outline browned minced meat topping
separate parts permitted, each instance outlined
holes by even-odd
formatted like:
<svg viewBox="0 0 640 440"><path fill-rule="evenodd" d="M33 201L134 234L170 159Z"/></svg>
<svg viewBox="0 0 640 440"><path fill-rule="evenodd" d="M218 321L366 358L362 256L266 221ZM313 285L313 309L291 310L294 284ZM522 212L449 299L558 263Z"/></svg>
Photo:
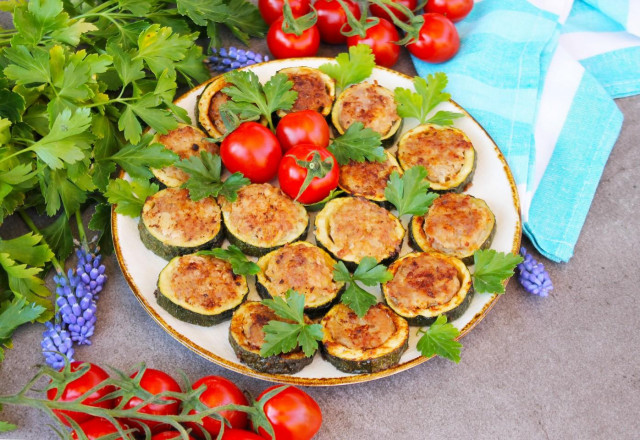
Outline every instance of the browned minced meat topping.
<svg viewBox="0 0 640 440"><path fill-rule="evenodd" d="M273 310L266 306L262 305L257 305L249 310L251 311L245 315L242 325L242 329L248 346L254 350L259 350L264 343L265 339L265 334L262 328L272 320L283 320L277 316Z"/></svg>
<svg viewBox="0 0 640 440"><path fill-rule="evenodd" d="M212 121L218 131L223 134L227 131L220 114L220 107L230 99L228 95L218 90L212 97L209 105L208 114L210 121ZM226 85L222 87L223 89Z"/></svg>
<svg viewBox="0 0 640 440"><path fill-rule="evenodd" d="M432 126L425 130L411 136L403 142L398 154L402 164L407 168L419 165L423 166L428 172L428 180L443 184L456 177L464 165L465 159L465 154L473 148L471 144L460 131L452 129L437 129Z"/></svg>
<svg viewBox="0 0 640 440"><path fill-rule="evenodd" d="M437 198L430 208L423 225L424 231L429 244L432 248L446 253L471 249L478 249L487 238L493 225L492 215L483 202L468 195L462 194L447 193Z"/></svg>
<svg viewBox="0 0 640 440"><path fill-rule="evenodd" d="M345 130L355 122L361 122L366 128L370 128L384 136L390 131L392 127L400 118L397 113L397 108L392 92L379 85L364 82L349 87L342 95L342 107L339 119L340 126Z"/></svg>
<svg viewBox="0 0 640 440"><path fill-rule="evenodd" d="M384 198L384 193L387 182L393 170L399 170L397 166L390 161L387 156L387 160L383 162L373 161L367 161L361 162L351 161L347 164L340 166L339 186L353 194L379 200Z"/></svg>
<svg viewBox="0 0 640 440"><path fill-rule="evenodd" d="M209 309L216 308L226 304L238 296L239 288L244 282L241 276L234 274L230 263L213 257L193 255L187 255L179 258L170 282L172 290L178 300L194 306Z"/></svg>
<svg viewBox="0 0 640 440"><path fill-rule="evenodd" d="M195 127L189 126L183 126L158 137L158 142L162 144L167 148L178 154L181 159L185 159L195 155L199 155L202 150L207 151L212 154L219 154L219 148L217 144L207 141L203 133ZM186 182L189 178L189 174L173 166L162 169L164 174L170 179L174 179L182 183Z"/></svg>
<svg viewBox="0 0 640 440"><path fill-rule="evenodd" d="M444 304L451 300L459 290L461 285L456 267L446 260L429 253L420 253L415 256L399 260L390 267L393 273L396 268L393 279L387 283L385 288L390 301L406 310L416 314L430 307Z"/></svg>
<svg viewBox="0 0 640 440"><path fill-rule="evenodd" d="M298 96L290 112L306 110L313 110L321 112L326 108L331 106L332 102L331 98L327 90L327 87L320 74L313 72L307 72L303 73L286 73L290 80L294 83L292 89L298 92Z"/></svg>
<svg viewBox="0 0 640 440"><path fill-rule="evenodd" d="M336 306L335 313L326 322L326 327L334 341L350 349L368 350L377 348L384 344L396 332L396 327L391 314L392 312L381 304L379 304L370 308L363 318L359 318L358 315L346 306L342 305Z"/></svg>

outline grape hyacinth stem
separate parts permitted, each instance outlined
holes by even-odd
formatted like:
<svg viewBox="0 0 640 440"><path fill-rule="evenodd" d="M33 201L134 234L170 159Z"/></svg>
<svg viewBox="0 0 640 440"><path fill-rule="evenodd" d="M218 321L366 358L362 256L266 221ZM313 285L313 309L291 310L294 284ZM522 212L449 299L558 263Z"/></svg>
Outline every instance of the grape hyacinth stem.
<svg viewBox="0 0 640 440"><path fill-rule="evenodd" d="M524 261L517 266L519 274L519 281L527 292L543 297L547 297L552 289L553 291L553 285L549 275L542 263L536 261L531 254L529 254L525 248L521 246L521 254L524 258Z"/></svg>

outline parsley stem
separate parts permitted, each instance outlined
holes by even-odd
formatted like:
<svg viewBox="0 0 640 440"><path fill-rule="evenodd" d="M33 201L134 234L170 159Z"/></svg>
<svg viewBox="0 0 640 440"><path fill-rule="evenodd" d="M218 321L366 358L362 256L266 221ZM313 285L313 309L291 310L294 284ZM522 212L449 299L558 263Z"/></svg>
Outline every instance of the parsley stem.
<svg viewBox="0 0 640 440"><path fill-rule="evenodd" d="M23 209L19 209L18 213L26 225L36 234L42 237L42 241L47 247L51 248L44 238L44 237L38 228L32 220L28 215ZM55 255L51 259L52 264L58 273L64 273L64 268L58 260Z"/></svg>
<svg viewBox="0 0 640 440"><path fill-rule="evenodd" d="M89 247L81 215L79 208L75 213L75 217L77 224L78 232L81 244L84 249L88 251Z"/></svg>

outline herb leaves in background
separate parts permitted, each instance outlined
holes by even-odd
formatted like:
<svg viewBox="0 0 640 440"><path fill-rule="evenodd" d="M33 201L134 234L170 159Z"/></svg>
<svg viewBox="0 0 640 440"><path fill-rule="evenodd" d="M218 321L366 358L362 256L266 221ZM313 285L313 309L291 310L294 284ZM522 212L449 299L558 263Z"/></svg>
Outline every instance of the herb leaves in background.
<svg viewBox="0 0 640 440"><path fill-rule="evenodd" d="M228 200L232 202L237 199L237 191L250 183L249 179L245 178L243 174L238 172L232 174L224 181L221 180L222 163L219 155L215 155L207 151L202 150L199 156L192 156L179 162L175 166L189 174L191 178L181 186L188 189L190 197L193 201L198 201L206 197L222 195Z"/></svg>
<svg viewBox="0 0 640 440"><path fill-rule="evenodd" d="M473 285L476 292L481 293L494 293L501 294L505 292L504 281L513 275L516 266L524 260L522 256L509 253L498 252L492 249L478 250L474 253L474 262Z"/></svg>
<svg viewBox="0 0 640 440"><path fill-rule="evenodd" d="M352 160L357 162L372 161L385 162L386 156L384 149L381 145L381 135L369 128L365 128L361 122L355 122L348 128L344 134L333 139L328 148L342 166Z"/></svg>
<svg viewBox="0 0 640 440"><path fill-rule="evenodd" d="M429 191L430 184L424 179L428 176L425 168L421 166L416 166L406 170L401 177L397 171L393 171L385 189L385 198L397 208L399 217L408 214L420 216L425 214L433 202L439 195Z"/></svg>
<svg viewBox="0 0 640 440"><path fill-rule="evenodd" d="M429 113L440 103L449 101L451 97L449 93L443 92L449 80L444 72L437 72L433 75L429 74L426 80L421 77L414 77L413 82L416 93L404 88L396 88L394 92L398 115L404 118L414 118L418 120L420 124L430 123L444 126L453 124L453 120L465 116L461 113L446 111L438 111L432 118L427 118Z"/></svg>
<svg viewBox="0 0 640 440"><path fill-rule="evenodd" d="M114 212L131 217L139 217L146 199L159 191L159 186L144 179L135 178L130 181L119 178L110 182L105 193L108 201L111 205L116 205Z"/></svg>
<svg viewBox="0 0 640 440"><path fill-rule="evenodd" d="M368 286L375 286L381 283L390 281L393 277L392 273L388 271L386 266L380 264L372 257L364 257L352 275L342 261L337 262L334 266L333 271L333 277L335 281L344 282L348 284L346 289L341 297L341 301L349 307L360 317L365 316L368 310L377 303L377 298L372 294L368 292L358 285L357 280Z"/></svg>

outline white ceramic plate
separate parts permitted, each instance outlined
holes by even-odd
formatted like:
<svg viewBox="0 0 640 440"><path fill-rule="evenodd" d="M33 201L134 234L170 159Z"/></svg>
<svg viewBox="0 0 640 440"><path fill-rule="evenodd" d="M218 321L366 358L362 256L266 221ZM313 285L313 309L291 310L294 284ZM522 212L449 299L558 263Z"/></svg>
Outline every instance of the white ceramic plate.
<svg viewBox="0 0 640 440"><path fill-rule="evenodd" d="M313 362L296 375L273 375L256 372L238 361L228 341L228 321L212 327L202 327L183 322L173 317L156 304L154 293L159 272L168 262L146 249L140 239L137 226L139 220L117 214L112 211L112 227L116 254L124 275L135 295L150 315L171 335L196 353L220 365L243 374L271 381L310 386L335 385L367 381L391 375L415 366L427 360L416 349L418 327L411 327L409 346L397 366L378 373L354 375L340 372L317 353ZM470 115L455 120L455 126L467 134L477 151L478 160L473 182L466 192L486 201L495 214L497 223L497 230L491 247L501 252L519 252L521 229L517 191L509 168L499 149L481 126ZM465 314L452 323L461 330L461 336L467 333L481 320L497 299L497 295L477 294ZM271 61L250 67L264 83L281 68L296 66L316 67L335 60L327 58L308 58ZM370 79L392 90L397 87L413 89L411 78L403 74L384 68L376 68ZM186 109L195 125L195 110L198 98L204 89L206 82L177 99L176 104ZM440 104L437 110L464 111L453 102ZM250 279L251 292L248 299L259 300L254 284L254 279ZM416 121L406 120L402 131L415 127ZM411 251L405 239L401 255ZM309 231L309 241L313 242L313 231Z"/></svg>

